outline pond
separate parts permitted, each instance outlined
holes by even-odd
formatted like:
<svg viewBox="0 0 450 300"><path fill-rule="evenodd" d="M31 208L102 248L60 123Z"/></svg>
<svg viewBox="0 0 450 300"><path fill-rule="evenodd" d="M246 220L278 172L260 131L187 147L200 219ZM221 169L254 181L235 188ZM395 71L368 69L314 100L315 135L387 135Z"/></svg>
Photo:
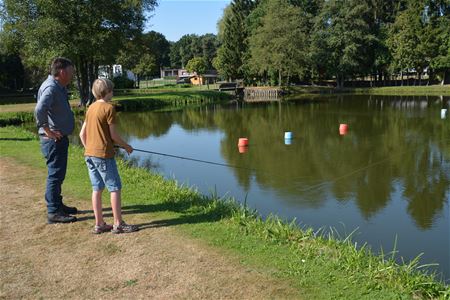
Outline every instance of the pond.
<svg viewBox="0 0 450 300"><path fill-rule="evenodd" d="M231 103L226 105L211 105L174 112L158 112L120 113L119 130L134 148L232 165L240 168L218 166L146 153L135 152L130 158L136 163L186 185L196 187L201 193L231 196L255 209L264 216L275 214L284 219L296 219L299 225L328 230L333 227L343 238L354 231L353 240L359 244L367 243L378 254L381 248L386 253L396 249L398 259L410 260L423 253L421 264L439 263L434 269L448 281L450 277L450 219L449 215L450 181L450 116L441 116L441 109L448 106L448 99L441 97L346 96L339 95L264 104ZM249 148L237 148L238 140L241 136L249 139ZM339 124L348 124L348 132L339 132ZM284 132L292 132L293 140L284 140Z"/></svg>

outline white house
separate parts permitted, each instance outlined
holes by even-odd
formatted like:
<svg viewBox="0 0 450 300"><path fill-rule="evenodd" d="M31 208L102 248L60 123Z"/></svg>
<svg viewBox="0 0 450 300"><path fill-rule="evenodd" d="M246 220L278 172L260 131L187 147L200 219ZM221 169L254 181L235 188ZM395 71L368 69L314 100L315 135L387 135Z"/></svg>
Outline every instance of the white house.
<svg viewBox="0 0 450 300"><path fill-rule="evenodd" d="M124 71L121 64L116 64L112 66L112 72L110 72L111 68L111 65L103 65L99 66L98 70L98 74L99 78L104 78L113 79L109 78L111 73L113 78L120 76L124 75ZM128 79L135 81L137 80L137 76L131 71L129 70L125 70L125 75L126 75Z"/></svg>

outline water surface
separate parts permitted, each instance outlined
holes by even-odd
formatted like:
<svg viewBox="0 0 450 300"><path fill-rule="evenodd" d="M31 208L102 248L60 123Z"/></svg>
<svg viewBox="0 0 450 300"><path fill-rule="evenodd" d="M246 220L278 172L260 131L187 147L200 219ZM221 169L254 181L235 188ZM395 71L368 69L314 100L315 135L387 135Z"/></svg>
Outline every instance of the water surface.
<svg viewBox="0 0 450 300"><path fill-rule="evenodd" d="M296 218L299 224L316 228L336 228L343 236L358 228L354 238L359 244L367 242L376 252L382 247L385 252L392 251L397 240L398 256L409 260L424 252L421 263L439 263L438 271L448 280L450 276L450 226L449 215L450 181L450 118L441 118L441 108L448 107L447 99L440 97L333 96L308 101L291 101L283 103L214 105L177 112L120 113L120 131L135 148L240 166L240 169L223 167L135 152L131 157L140 164L187 185L193 185L206 194L216 191L221 195L229 195L242 202L247 196L247 204L265 216L272 213L286 219ZM248 137L250 145L245 153L240 153L237 144L239 137ZM349 130L344 136L339 133L340 123L348 124ZM294 138L290 143L284 140L285 131L292 131Z"/></svg>

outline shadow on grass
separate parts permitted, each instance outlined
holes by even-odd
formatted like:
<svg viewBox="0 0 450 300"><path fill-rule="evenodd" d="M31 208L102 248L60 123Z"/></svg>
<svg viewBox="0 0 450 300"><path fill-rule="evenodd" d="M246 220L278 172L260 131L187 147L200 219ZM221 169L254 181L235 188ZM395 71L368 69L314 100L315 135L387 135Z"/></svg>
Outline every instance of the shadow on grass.
<svg viewBox="0 0 450 300"><path fill-rule="evenodd" d="M136 224L141 230L143 229L182 225L187 224L208 223L220 221L222 219L231 215L233 209L231 205L221 201L207 201L199 199L189 200L173 202L168 202L156 204L136 205L122 206L122 215L146 214L148 213L169 211L179 213L180 215L174 218L159 220ZM103 208L104 217L113 217L113 215L110 208ZM78 221L93 220L95 219L93 215L89 216L83 216L78 218ZM85 211L80 211L79 214L93 213L93 210L87 210ZM193 209L195 212L189 212Z"/></svg>
<svg viewBox="0 0 450 300"><path fill-rule="evenodd" d="M30 141L35 140L34 138L0 138L0 141Z"/></svg>

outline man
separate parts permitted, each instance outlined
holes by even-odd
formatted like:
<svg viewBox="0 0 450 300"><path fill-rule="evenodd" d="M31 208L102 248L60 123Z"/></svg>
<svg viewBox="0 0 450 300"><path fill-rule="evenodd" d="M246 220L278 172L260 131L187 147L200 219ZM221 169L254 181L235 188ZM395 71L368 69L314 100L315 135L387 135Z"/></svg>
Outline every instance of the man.
<svg viewBox="0 0 450 300"><path fill-rule="evenodd" d="M69 207L63 204L61 193L61 187L65 177L67 167L69 138L67 137L74 131L74 116L68 101L68 95L66 87L72 81L74 70L72 62L65 58L59 57L54 59L51 65L50 75L42 84L38 92L35 113L42 153L46 159L48 173L45 196L48 214L47 218L49 224L58 223L67 223L76 221L76 217L69 215L78 213L76 207Z"/></svg>

